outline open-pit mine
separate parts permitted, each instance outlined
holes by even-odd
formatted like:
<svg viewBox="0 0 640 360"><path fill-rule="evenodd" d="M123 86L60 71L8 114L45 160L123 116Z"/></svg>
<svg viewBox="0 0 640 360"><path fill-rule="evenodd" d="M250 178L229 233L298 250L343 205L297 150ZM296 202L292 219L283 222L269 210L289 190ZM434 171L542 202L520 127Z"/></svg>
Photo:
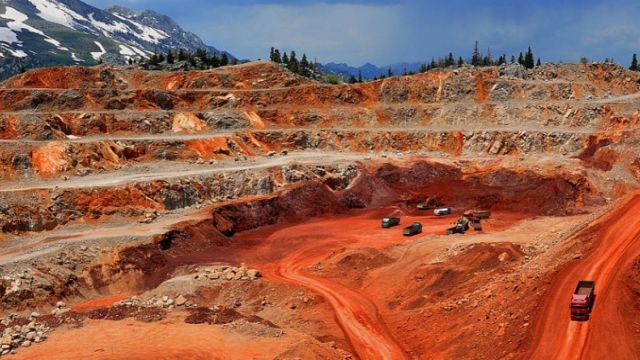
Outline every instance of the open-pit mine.
<svg viewBox="0 0 640 360"><path fill-rule="evenodd" d="M444 70L350 85L327 85L295 75L273 62L255 62L208 71L148 72L132 67L97 66L37 69L0 83L0 358L23 359L582 359L636 359L640 353L640 171L640 74L614 65L543 65L527 71L518 65ZM579 280L594 281L596 298L587 321L572 321L571 297ZM478 227L450 235L461 218ZM403 237L403 228L420 222L422 233ZM399 225L384 228L382 218L399 218ZM437 217L426 199L444 208Z"/></svg>

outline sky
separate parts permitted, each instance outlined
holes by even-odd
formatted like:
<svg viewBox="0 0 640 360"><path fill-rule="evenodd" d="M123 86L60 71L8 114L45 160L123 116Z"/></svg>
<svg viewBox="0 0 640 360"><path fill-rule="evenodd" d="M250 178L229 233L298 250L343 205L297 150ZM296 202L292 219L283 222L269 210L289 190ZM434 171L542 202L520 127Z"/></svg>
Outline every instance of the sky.
<svg viewBox="0 0 640 360"><path fill-rule="evenodd" d="M401 0L397 1L327 0L323 1L291 0L83 0L89 4L102 8L112 5L120 5L136 9L151 9L170 16L186 30L196 33L209 45L225 50L242 59L268 58L270 47L274 46L284 51L296 50L298 54L304 53L322 63L343 62L357 66L370 62L380 66L400 62L421 62L453 52L457 56L470 57L475 41L479 42L482 51L489 49L494 56L516 54L531 46L535 56L551 62L577 62L584 56L592 60L611 58L622 64L628 64L634 52L640 53L640 26L635 25L640 17L640 0L537 0L529 1L507 0Z"/></svg>

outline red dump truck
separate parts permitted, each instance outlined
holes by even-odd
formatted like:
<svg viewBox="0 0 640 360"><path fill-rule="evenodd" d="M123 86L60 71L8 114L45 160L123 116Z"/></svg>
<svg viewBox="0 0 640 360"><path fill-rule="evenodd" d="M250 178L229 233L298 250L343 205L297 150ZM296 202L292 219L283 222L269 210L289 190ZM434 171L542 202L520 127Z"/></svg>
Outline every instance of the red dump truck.
<svg viewBox="0 0 640 360"><path fill-rule="evenodd" d="M593 306L595 295L595 282L582 280L577 285L572 296L570 307L571 311L571 320L588 320Z"/></svg>

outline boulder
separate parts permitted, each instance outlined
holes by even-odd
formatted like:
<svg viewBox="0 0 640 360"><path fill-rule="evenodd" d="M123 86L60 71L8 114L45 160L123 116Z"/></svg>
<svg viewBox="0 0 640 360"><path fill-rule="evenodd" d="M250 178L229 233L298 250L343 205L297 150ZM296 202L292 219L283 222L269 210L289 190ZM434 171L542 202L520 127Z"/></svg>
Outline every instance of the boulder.
<svg viewBox="0 0 640 360"><path fill-rule="evenodd" d="M260 272L258 270L254 269L249 269L247 272L247 276L252 280L254 280L259 278L262 276Z"/></svg>
<svg viewBox="0 0 640 360"><path fill-rule="evenodd" d="M175 305L178 306L184 306L186 304L187 300L184 296L180 295L176 298L175 303Z"/></svg>

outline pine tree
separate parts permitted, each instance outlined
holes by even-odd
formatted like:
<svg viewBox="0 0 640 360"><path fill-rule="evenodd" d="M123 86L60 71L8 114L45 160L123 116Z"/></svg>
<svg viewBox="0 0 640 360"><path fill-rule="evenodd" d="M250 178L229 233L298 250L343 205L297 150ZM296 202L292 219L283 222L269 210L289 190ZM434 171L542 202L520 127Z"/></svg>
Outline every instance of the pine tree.
<svg viewBox="0 0 640 360"><path fill-rule="evenodd" d="M199 48L198 48L195 53L194 56L201 61L202 64L208 64L209 62L209 56L206 50Z"/></svg>
<svg viewBox="0 0 640 360"><path fill-rule="evenodd" d="M459 57L457 65L459 66L457 67L460 67L464 65L465 63L462 57Z"/></svg>
<svg viewBox="0 0 640 360"><path fill-rule="evenodd" d="M171 50L167 52L166 60L168 64L174 64L175 62L175 58L173 53Z"/></svg>
<svg viewBox="0 0 640 360"><path fill-rule="evenodd" d="M534 57L532 51L530 47L529 46L524 59L524 66L529 69L532 69L534 66Z"/></svg>
<svg viewBox="0 0 640 360"><path fill-rule="evenodd" d="M359 69L358 76L358 82L361 83L363 82L362 74L360 70Z"/></svg>
<svg viewBox="0 0 640 360"><path fill-rule="evenodd" d="M272 47L270 49L270 61L275 62L276 62L275 59L275 49L276 48Z"/></svg>
<svg viewBox="0 0 640 360"><path fill-rule="evenodd" d="M525 60L524 62L524 57L522 52L521 51L518 58L518 62L519 64L524 66Z"/></svg>
<svg viewBox="0 0 640 360"><path fill-rule="evenodd" d="M289 57L288 66L289 70L294 73L298 73L299 71L299 63L296 57L296 52L292 50Z"/></svg>
<svg viewBox="0 0 640 360"><path fill-rule="evenodd" d="M637 54L634 53L632 57L632 60L631 65L629 69L635 71L640 71L640 69L638 66Z"/></svg>
<svg viewBox="0 0 640 360"><path fill-rule="evenodd" d="M536 66L541 66L541 62L540 58L538 58L536 64Z"/></svg>
<svg viewBox="0 0 640 360"><path fill-rule="evenodd" d="M160 62L159 58L157 54L153 54L148 61L149 65L155 66L159 64Z"/></svg>
<svg viewBox="0 0 640 360"><path fill-rule="evenodd" d="M493 64L493 60L490 48L488 48L486 57L485 58L485 66L492 66Z"/></svg>
<svg viewBox="0 0 640 360"><path fill-rule="evenodd" d="M515 64L516 61L515 56L512 55L511 58L510 62L511 64Z"/></svg>
<svg viewBox="0 0 640 360"><path fill-rule="evenodd" d="M229 59L226 53L222 53L222 55L220 59L220 64L221 66L225 66L229 64Z"/></svg>
<svg viewBox="0 0 640 360"><path fill-rule="evenodd" d="M423 63L423 64L420 65L419 70L420 73L424 73L428 71L427 65Z"/></svg>
<svg viewBox="0 0 640 360"><path fill-rule="evenodd" d="M478 42L476 39L471 61L471 65L476 66L480 66L482 60L481 57L478 46Z"/></svg>
<svg viewBox="0 0 640 360"><path fill-rule="evenodd" d="M310 76L310 65L305 52L304 54L303 52L303 56L300 62L299 67L300 67L299 72L301 75L306 77Z"/></svg>
<svg viewBox="0 0 640 360"><path fill-rule="evenodd" d="M348 80L348 83L353 84L357 82L357 80L355 76L351 75L350 76Z"/></svg>
<svg viewBox="0 0 640 360"><path fill-rule="evenodd" d="M392 73L391 67L389 67L387 73L387 77L392 77L393 75L393 71Z"/></svg>
<svg viewBox="0 0 640 360"><path fill-rule="evenodd" d="M128 65L133 65L133 60L134 59L130 58L128 60Z"/></svg>
<svg viewBox="0 0 640 360"><path fill-rule="evenodd" d="M445 62L445 66L447 67L455 65L455 60L453 54L450 52L447 57Z"/></svg>
<svg viewBox="0 0 640 360"><path fill-rule="evenodd" d="M213 55L210 59L210 61L209 63L212 68L216 68L220 66L220 59L217 55Z"/></svg>
<svg viewBox="0 0 640 360"><path fill-rule="evenodd" d="M187 60L187 56L184 50L185 49L180 49L178 53L178 61L183 61Z"/></svg>
<svg viewBox="0 0 640 360"><path fill-rule="evenodd" d="M282 63L282 60L280 51L277 49L275 49L274 54L274 58L275 59L271 60L277 63Z"/></svg>

